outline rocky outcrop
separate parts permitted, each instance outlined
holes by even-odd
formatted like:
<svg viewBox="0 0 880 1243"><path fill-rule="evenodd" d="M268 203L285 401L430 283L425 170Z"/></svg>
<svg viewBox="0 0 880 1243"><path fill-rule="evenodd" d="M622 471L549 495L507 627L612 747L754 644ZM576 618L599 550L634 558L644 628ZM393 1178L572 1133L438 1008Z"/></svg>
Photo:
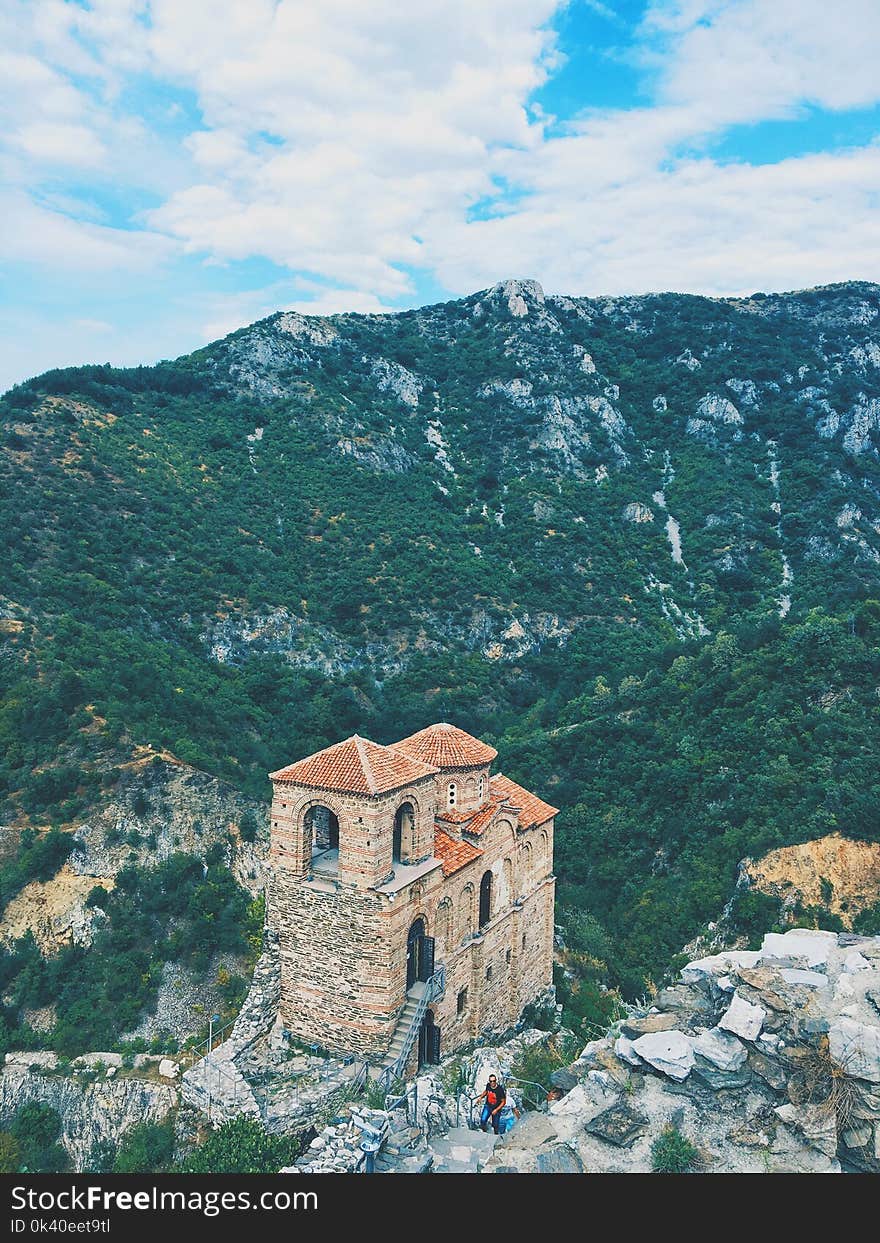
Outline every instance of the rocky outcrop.
<svg viewBox="0 0 880 1243"><path fill-rule="evenodd" d="M99 805L90 819L75 830L70 866L74 872L99 884L134 860L141 866L151 866L177 852L201 855L215 843L222 845L235 879L253 895L265 886L265 857L268 844L267 808L261 801L250 798L219 779L168 757L147 752L122 767L111 797ZM238 828L246 813L255 819L259 831L254 842L243 841Z"/></svg>
<svg viewBox="0 0 880 1243"><path fill-rule="evenodd" d="M630 502L625 506L622 517L624 521L639 524L653 523L654 519L654 513L649 507L640 502Z"/></svg>
<svg viewBox="0 0 880 1243"><path fill-rule="evenodd" d="M489 660L513 660L549 645L562 646L569 638L577 621L550 612L522 613L516 616L497 617L480 608L462 618L440 616L427 610L418 615L416 633L386 632L380 640L364 642L359 648L347 643L328 628L315 626L280 608L265 614L236 614L207 623L201 638L214 658L222 663L241 664L257 654L278 654L294 666L318 670L328 677L338 677L364 668L381 677L400 672L414 660L430 652L439 652L454 644L480 653Z"/></svg>
<svg viewBox="0 0 880 1243"><path fill-rule="evenodd" d="M688 419L686 429L689 434L705 440L715 440L721 431L728 431L734 440L741 439L742 433L743 416L730 400L718 394L706 394L698 403L693 416Z"/></svg>
<svg viewBox="0 0 880 1243"><path fill-rule="evenodd" d="M108 889L114 884L113 878L79 874L67 863L49 881L30 881L7 904L0 922L0 938L9 943L31 931L43 953L53 953L66 944L90 946L97 925L105 918L101 908L87 906L87 898L96 884Z"/></svg>
<svg viewBox="0 0 880 1243"><path fill-rule="evenodd" d="M850 929L854 915L877 902L880 889L880 844L849 839L835 833L809 842L777 849L756 860L744 859L742 867L753 888L780 899L784 910L797 906L823 906L839 917L846 927Z"/></svg>
<svg viewBox="0 0 880 1243"><path fill-rule="evenodd" d="M91 1064L80 1058L71 1070L59 1069L56 1055L28 1054L8 1055L0 1080L0 1122L7 1126L16 1111L27 1103L36 1102L47 1104L58 1112L62 1122L60 1139L75 1170L87 1168L94 1146L108 1142L116 1145L127 1130L141 1122L162 1122L178 1105L178 1092L170 1082L154 1079L149 1072L120 1072L112 1054L91 1054ZM41 1056L52 1059L51 1064L41 1061Z"/></svg>
<svg viewBox="0 0 880 1243"><path fill-rule="evenodd" d="M832 1172L848 1169L880 1172L880 939L804 929L766 936L760 950L723 952L685 966L678 985L662 989L653 1008L628 1016L601 1039L589 1043L575 1063L553 1078L565 1093L544 1112L526 1115L497 1145L485 1171L535 1171L540 1158L566 1147L570 1163L590 1172L640 1172L652 1169L651 1147L666 1126L674 1126L697 1147L697 1169L712 1172Z"/></svg>

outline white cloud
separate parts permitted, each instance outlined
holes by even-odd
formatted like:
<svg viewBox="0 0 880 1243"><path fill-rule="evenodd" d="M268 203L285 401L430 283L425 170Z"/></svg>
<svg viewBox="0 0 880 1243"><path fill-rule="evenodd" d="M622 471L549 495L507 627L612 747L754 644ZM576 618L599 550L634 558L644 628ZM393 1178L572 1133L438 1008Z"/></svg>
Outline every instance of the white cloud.
<svg viewBox="0 0 880 1243"><path fill-rule="evenodd" d="M511 274L533 275L554 291L590 293L672 288L714 293L797 286L850 277L880 279L878 212L880 147L837 150L755 166L712 158L714 141L735 126L802 116L811 108L840 111L880 102L880 80L871 50L880 44L878 0L774 0L655 0L625 53L642 75L646 101L641 107L590 110L561 123L534 104L534 93L562 61L550 24L563 0L292 0L92 0L88 7L56 0L9 1L0 15L0 70L7 84L0 121L0 176L6 186L0 256L54 273L152 272L181 254L213 266L262 257L297 275L293 305L321 314L349 308L375 312L414 296L411 271L423 270L450 292L465 293ZM193 296L186 305L193 335L223 333L290 301L290 284L224 296ZM612 4L589 5L609 22L609 37L624 38ZM131 203L128 218L104 208L113 195ZM84 205L83 184L107 191ZM178 128L195 113L188 136Z"/></svg>
<svg viewBox="0 0 880 1243"><path fill-rule="evenodd" d="M96 135L87 126L45 122L26 123L13 137L13 143L32 159L41 162L46 161L56 165L91 166L101 164L106 156L106 149Z"/></svg>
<svg viewBox="0 0 880 1243"><path fill-rule="evenodd" d="M746 0L684 0L671 4L666 1L653 4L644 22L644 33L661 37L659 73L660 99L682 106L698 108L705 124L746 122L791 115L807 104L835 110L864 107L880 100L880 82L874 56L867 50L880 44L880 9L875 0L843 0L830 7L825 0Z"/></svg>
<svg viewBox="0 0 880 1243"><path fill-rule="evenodd" d="M139 231L127 231L73 218L37 204L21 191L0 192L0 218L4 222L0 234L0 260L37 265L55 272L95 274L103 272L134 272L150 270L173 252L173 243L160 235Z"/></svg>

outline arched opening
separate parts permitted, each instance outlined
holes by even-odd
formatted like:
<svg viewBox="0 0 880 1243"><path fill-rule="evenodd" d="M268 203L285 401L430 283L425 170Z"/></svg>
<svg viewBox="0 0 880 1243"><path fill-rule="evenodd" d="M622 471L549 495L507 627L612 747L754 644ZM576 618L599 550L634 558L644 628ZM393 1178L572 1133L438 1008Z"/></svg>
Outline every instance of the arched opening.
<svg viewBox="0 0 880 1243"><path fill-rule="evenodd" d="M489 922L491 915L492 883L492 871L486 871L483 876L480 883L479 902L479 927L482 928Z"/></svg>
<svg viewBox="0 0 880 1243"><path fill-rule="evenodd" d="M415 818L414 808L411 802L404 802L398 809L395 815L393 833L392 862L408 862L412 858Z"/></svg>
<svg viewBox="0 0 880 1243"><path fill-rule="evenodd" d="M452 904L450 898L444 898L437 908L435 934L436 938L440 940L443 946L449 948L451 941L452 911Z"/></svg>
<svg viewBox="0 0 880 1243"><path fill-rule="evenodd" d="M407 940L406 985L407 992L417 983L429 980L434 971L434 939L426 935L426 927L424 919L420 917L414 921L409 930Z"/></svg>
<svg viewBox="0 0 880 1243"><path fill-rule="evenodd" d="M311 855L313 868L317 871L334 871L338 866L339 838L339 820L335 813L328 807L321 805L314 805L307 810L304 819L304 827L311 844L306 856Z"/></svg>

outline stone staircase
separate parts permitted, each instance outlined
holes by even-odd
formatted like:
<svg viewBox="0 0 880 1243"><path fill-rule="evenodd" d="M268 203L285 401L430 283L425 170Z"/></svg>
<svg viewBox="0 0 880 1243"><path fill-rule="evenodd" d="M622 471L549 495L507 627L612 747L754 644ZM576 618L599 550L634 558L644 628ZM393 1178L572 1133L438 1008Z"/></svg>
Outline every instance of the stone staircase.
<svg viewBox="0 0 880 1243"><path fill-rule="evenodd" d="M428 1140L428 1147L433 1157L431 1173L480 1173L492 1156L498 1137L491 1130L487 1133L463 1127L457 1127L449 1130L446 1135Z"/></svg>
<svg viewBox="0 0 880 1243"><path fill-rule="evenodd" d="M409 1051L406 1047L408 1041L411 1048L414 1041L413 1030L413 1021L417 1011L421 1006L425 990L425 984L417 981L407 993L405 1005L401 1013L384 1060L385 1067L392 1067L402 1055L408 1055Z"/></svg>

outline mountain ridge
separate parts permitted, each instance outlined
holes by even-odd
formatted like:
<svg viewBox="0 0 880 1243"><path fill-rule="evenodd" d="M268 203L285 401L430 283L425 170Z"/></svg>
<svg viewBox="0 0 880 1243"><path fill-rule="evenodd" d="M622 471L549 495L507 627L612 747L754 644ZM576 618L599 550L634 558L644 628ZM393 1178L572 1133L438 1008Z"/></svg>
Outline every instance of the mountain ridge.
<svg viewBox="0 0 880 1243"><path fill-rule="evenodd" d="M739 859L836 831L871 840L876 780L864 763L877 732L877 624L880 596L880 287L861 282L735 301L673 294L574 300L510 280L459 300L386 316L310 317L283 311L177 360L141 368L84 367L48 372L10 391L0 403L3 443L0 518L5 568L0 586L0 820L76 827L112 783L112 773L140 745L163 750L263 800L268 770L358 732L383 743L445 718L498 745L507 772L560 805L560 916L598 920L586 939L606 978L636 993L731 898ZM744 921L779 918L756 900Z"/></svg>

